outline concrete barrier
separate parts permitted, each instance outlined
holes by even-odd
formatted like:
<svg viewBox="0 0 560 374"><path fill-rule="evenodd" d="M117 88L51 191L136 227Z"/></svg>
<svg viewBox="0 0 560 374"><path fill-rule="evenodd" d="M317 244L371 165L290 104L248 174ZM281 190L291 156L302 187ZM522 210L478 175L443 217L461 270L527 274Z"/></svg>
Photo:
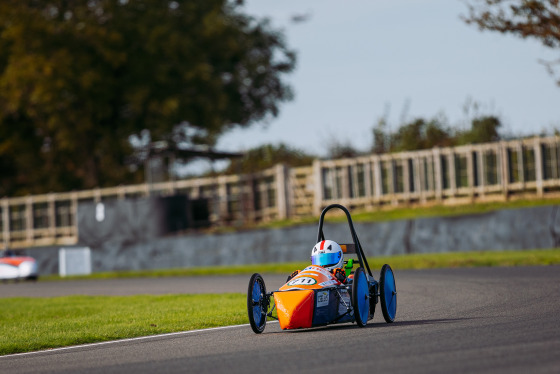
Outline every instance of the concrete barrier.
<svg viewBox="0 0 560 374"><path fill-rule="evenodd" d="M371 223L354 223L361 245L368 256L420 253L433 253L490 250L514 250L559 247L560 243L560 220L558 205L497 211L480 214ZM80 246L90 246L93 272L120 270L131 270L286 262L310 260L310 251L317 239L317 225L303 225L295 227L275 229L261 229L230 233L208 235L198 234L158 238L136 243L129 241L114 241L96 244L80 242ZM27 250L28 254L37 258L40 274L58 273L58 247ZM351 243L347 223L326 223L323 230L326 237L342 243Z"/></svg>

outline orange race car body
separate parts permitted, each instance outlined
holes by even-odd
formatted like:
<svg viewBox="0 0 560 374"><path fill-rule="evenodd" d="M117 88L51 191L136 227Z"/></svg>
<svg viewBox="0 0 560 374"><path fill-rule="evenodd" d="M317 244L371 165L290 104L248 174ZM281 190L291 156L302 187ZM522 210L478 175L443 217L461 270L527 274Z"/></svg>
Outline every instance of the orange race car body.
<svg viewBox="0 0 560 374"><path fill-rule="evenodd" d="M329 271L319 266L311 265L306 268L280 288L274 295L278 318L281 329L287 329L304 328L325 325L337 319L338 316L347 312L350 305L350 298L347 288L340 283ZM352 321L352 316L348 313L345 317L340 318L337 322Z"/></svg>

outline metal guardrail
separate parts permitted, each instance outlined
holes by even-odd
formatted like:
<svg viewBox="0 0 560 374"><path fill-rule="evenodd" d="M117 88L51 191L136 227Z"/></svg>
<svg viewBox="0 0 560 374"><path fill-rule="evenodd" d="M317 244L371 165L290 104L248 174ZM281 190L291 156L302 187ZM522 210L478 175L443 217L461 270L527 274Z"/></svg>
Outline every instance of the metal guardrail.
<svg viewBox="0 0 560 374"><path fill-rule="evenodd" d="M519 194L538 197L548 196L560 190L560 137L536 138L447 148L443 148L333 160L315 160L311 166L291 168L280 165L255 174L235 175L126 186L0 199L0 249L38 246L75 244L79 240L76 220L78 205L82 202L92 201L96 202L154 195L165 196L181 193L193 198L206 198L210 203L210 222L215 225L233 225L318 215L324 207L332 203L340 203L351 208L372 209L389 204L462 203L487 200L504 200Z"/></svg>

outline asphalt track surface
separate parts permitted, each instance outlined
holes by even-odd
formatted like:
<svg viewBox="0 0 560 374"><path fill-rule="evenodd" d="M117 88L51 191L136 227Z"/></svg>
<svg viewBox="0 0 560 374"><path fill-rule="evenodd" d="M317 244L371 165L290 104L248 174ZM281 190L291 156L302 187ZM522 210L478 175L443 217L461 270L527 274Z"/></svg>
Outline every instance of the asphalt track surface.
<svg viewBox="0 0 560 374"><path fill-rule="evenodd" d="M397 320L391 324L384 323L379 305L374 319L364 328L349 324L294 331L281 331L277 323L269 323L262 335L255 335L248 325L174 334L34 353L0 357L0 373L244 373L249 372L326 373L382 372L387 373L560 373L560 266L539 267L446 269L395 272L398 294ZM111 284L112 294L193 292L203 286L214 292L246 292L248 276L226 277L63 282L39 282L35 285L42 288L42 296L59 295L62 289L70 293L98 294L101 288ZM6 296L15 288L23 295L32 284L0 285L0 295ZM285 277L264 275L268 288L275 288ZM146 281L152 286L146 289Z"/></svg>

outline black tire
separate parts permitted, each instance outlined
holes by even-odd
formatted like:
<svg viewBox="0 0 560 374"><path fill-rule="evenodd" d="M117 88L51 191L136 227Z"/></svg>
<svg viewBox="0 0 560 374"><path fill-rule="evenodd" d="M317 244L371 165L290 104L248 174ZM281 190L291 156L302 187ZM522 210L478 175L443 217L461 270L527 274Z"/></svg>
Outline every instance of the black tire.
<svg viewBox="0 0 560 374"><path fill-rule="evenodd" d="M352 286L352 306L354 310L354 316L357 324L361 327L365 327L369 318L369 284L365 273L363 268L360 267L355 270Z"/></svg>
<svg viewBox="0 0 560 374"><path fill-rule="evenodd" d="M262 333L264 331L266 324L268 309L268 298L266 293L266 289L264 281L261 275L256 273L251 276L248 288L247 299L247 307L250 324L253 331L258 334Z"/></svg>
<svg viewBox="0 0 560 374"><path fill-rule="evenodd" d="M369 296L370 298L370 311L369 309L370 316L369 318L370 320L374 318L376 306L378 301L377 296L379 288L378 284L376 284L370 286L370 292Z"/></svg>
<svg viewBox="0 0 560 374"><path fill-rule="evenodd" d="M385 264L381 269L380 280L379 284L380 288L381 307L384 318L387 323L392 323L396 317L397 305L397 299L396 282L393 271L389 265Z"/></svg>

